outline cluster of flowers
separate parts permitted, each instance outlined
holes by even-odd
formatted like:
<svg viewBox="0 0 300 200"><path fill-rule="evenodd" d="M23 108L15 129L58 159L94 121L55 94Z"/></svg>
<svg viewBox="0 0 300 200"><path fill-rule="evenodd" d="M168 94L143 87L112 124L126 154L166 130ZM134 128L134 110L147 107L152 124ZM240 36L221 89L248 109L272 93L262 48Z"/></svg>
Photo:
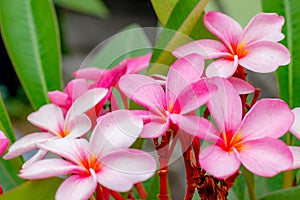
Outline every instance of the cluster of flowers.
<svg viewBox="0 0 300 200"><path fill-rule="evenodd" d="M279 99L261 99L247 109L240 96L254 92L255 88L244 79L236 75L239 68L245 68L259 73L273 72L281 65L287 65L290 60L289 50L278 42L285 36L280 32L285 19L275 14L261 13L254 17L244 30L240 26L237 22L222 13L212 11L205 14L204 24L219 40L200 40L181 46L172 53L178 60L171 65L167 76L159 78L137 74L149 66L151 54L125 60L112 69L85 68L74 73L75 79L69 82L63 92L58 91L50 92L49 97L52 103L44 106L27 117L30 122L41 129L41 131L27 135L12 145L4 158L10 159L37 148L37 153L24 164L19 177L26 179L38 179L56 176L69 175L56 192L56 199L88 199L98 187L121 192L130 190L133 185L151 177L156 172L156 161L151 155L141 150L129 148L138 137L149 138L159 138L169 130L178 131L193 137L214 143L202 149L197 159L201 167L216 178L225 179L237 172L242 164L250 171L258 175L269 177L283 171L300 167L300 147L287 146L279 138L290 130L296 137L300 139L300 108L291 110L285 102ZM145 110L135 110L119 109L121 106L114 95L113 90L118 91L123 100L123 107L128 108L128 98L145 108ZM200 106L206 106L214 122L196 114ZM7 148L8 141L0 131L1 153ZM205 70L204 60L215 59ZM59 157L45 158L48 152ZM106 102L110 102L111 108L105 109Z"/></svg>

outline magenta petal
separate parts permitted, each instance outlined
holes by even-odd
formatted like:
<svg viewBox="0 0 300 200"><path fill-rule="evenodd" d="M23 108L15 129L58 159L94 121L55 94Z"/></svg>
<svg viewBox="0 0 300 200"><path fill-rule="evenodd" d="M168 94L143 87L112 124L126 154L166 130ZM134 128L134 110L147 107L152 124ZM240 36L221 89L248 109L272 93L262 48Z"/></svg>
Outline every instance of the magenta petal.
<svg viewBox="0 0 300 200"><path fill-rule="evenodd" d="M71 162L60 159L53 158L55 159L47 159L38 161L22 169L19 176L22 178L27 179L40 179L69 174L83 170L78 166Z"/></svg>
<svg viewBox="0 0 300 200"><path fill-rule="evenodd" d="M220 39L220 40L224 42L229 49L231 48L231 44L237 44L237 43L242 32L243 31L240 25L234 20L228 16L219 12L214 11L210 11L205 14L204 19L204 23L207 29Z"/></svg>
<svg viewBox="0 0 300 200"><path fill-rule="evenodd" d="M295 117L294 120L292 127L290 129L291 133L299 139L300 139L300 108L296 108L291 111L293 112Z"/></svg>
<svg viewBox="0 0 300 200"><path fill-rule="evenodd" d="M239 153L239 158L244 166L250 171L260 176L269 177L273 176L283 171L288 169L292 166L293 162L293 157L288 147L285 143L278 139L270 138L264 138L256 140L248 141L243 144L243 149Z"/></svg>
<svg viewBox="0 0 300 200"><path fill-rule="evenodd" d="M90 67L92 68L87 68L81 69L73 73L73 76L77 78L80 78L89 80L96 81L100 80L101 77L106 70L97 68L94 68Z"/></svg>
<svg viewBox="0 0 300 200"><path fill-rule="evenodd" d="M63 182L58 189L56 193L55 199L59 200L74 199L86 200L90 198L93 194L97 186L97 182L95 178L96 177L90 176L85 177L77 175L72 175Z"/></svg>
<svg viewBox="0 0 300 200"><path fill-rule="evenodd" d="M54 138L58 138L57 137L49 133L43 132L38 132L30 134L29 134L16 141L15 143L11 145L8 152L4 157L4 159L10 159L16 157L25 153L31 150L38 148L36 144L45 142Z"/></svg>
<svg viewBox="0 0 300 200"><path fill-rule="evenodd" d="M108 188L116 191L123 192L127 191L136 183L144 181L154 175L156 168L156 162L153 157L149 154L143 151L135 149L128 149L130 150L116 152L106 156L101 159L103 166L102 170L97 174L98 180L101 184Z"/></svg>
<svg viewBox="0 0 300 200"><path fill-rule="evenodd" d="M290 61L290 53L288 49L284 46L281 44L273 42L267 41L263 41L255 43L251 45L246 47L247 53L247 55L239 59L239 64L244 67L255 72L265 73L274 72L279 66L283 65L287 65Z"/></svg>
<svg viewBox="0 0 300 200"><path fill-rule="evenodd" d="M9 144L9 140L1 130L0 132L0 156L5 152Z"/></svg>
<svg viewBox="0 0 300 200"><path fill-rule="evenodd" d="M292 124L294 119L294 116L287 104L283 101L279 99L263 99L258 101L245 116L238 131L236 131L240 133L244 140L249 140L258 139L266 137L278 138L284 135L288 131Z"/></svg>
<svg viewBox="0 0 300 200"><path fill-rule="evenodd" d="M209 64L206 70L206 76L209 77L222 77L227 78L233 75L236 70L236 69L238 65L234 61L227 59L219 59Z"/></svg>
<svg viewBox="0 0 300 200"><path fill-rule="evenodd" d="M91 136L90 140L91 152L96 156L101 157L107 154L112 151L120 149L126 149L130 147L135 141L138 137L142 130L143 122L141 118L133 113L127 110L118 110L113 112L109 113L102 117L96 126Z"/></svg>
<svg viewBox="0 0 300 200"><path fill-rule="evenodd" d="M51 102L56 105L61 106L66 106L68 98L68 94L55 90L57 91L48 92L48 96Z"/></svg>
<svg viewBox="0 0 300 200"><path fill-rule="evenodd" d="M142 71L148 67L150 63L150 58L151 60L152 53L148 53L148 54L138 57L133 58L129 58L123 61L122 63L126 64L127 67L126 74L129 74L138 73Z"/></svg>
<svg viewBox="0 0 300 200"><path fill-rule="evenodd" d="M229 176L234 174L235 172L239 170L240 165L240 161L238 159L236 155L233 151L229 152L225 152L223 149L218 146L214 145L211 145L202 150L199 157L200 165L210 174L218 178L224 179L229 177Z"/></svg>
<svg viewBox="0 0 300 200"><path fill-rule="evenodd" d="M298 146L289 146L289 148L293 156L293 164L290 169L296 169L300 168L300 147Z"/></svg>
<svg viewBox="0 0 300 200"><path fill-rule="evenodd" d="M206 39L202 39L204 40L200 40L186 44L181 46L176 49L172 53L175 57L180 58L190 54L197 54L201 55L204 59L211 59L231 56L231 55L228 51L227 47L222 43L218 41L214 40Z"/></svg>
<svg viewBox="0 0 300 200"><path fill-rule="evenodd" d="M123 93L129 98L141 105L149 109L153 109L164 110L165 102L165 94L162 87L161 86L157 81L149 77L143 75L135 74L130 74L125 76L123 76L120 80L119 82L119 86Z"/></svg>
<svg viewBox="0 0 300 200"><path fill-rule="evenodd" d="M64 91L66 91L67 94L69 94L69 97L74 100L75 99L76 99L82 95L88 90L89 86L86 80L84 79L73 79L75 80L71 80L67 85Z"/></svg>
<svg viewBox="0 0 300 200"><path fill-rule="evenodd" d="M158 122L156 121L152 121L145 124L141 133L141 137L144 138L156 138L161 136L168 130L169 126L169 122L167 121Z"/></svg>
<svg viewBox="0 0 300 200"><path fill-rule="evenodd" d="M284 18L274 13L259 13L259 14L252 18L251 20L244 30L244 31L241 37L240 41L244 43L252 43L260 41L270 41L277 42L283 39L285 37L284 36L281 32L282 27L284 23Z"/></svg>
<svg viewBox="0 0 300 200"><path fill-rule="evenodd" d="M241 101L239 95L232 85L227 79L216 77L208 80L219 88L216 92L212 92L211 96L211 100L209 100L207 104L208 108L220 131L220 132L227 131L235 132L241 122L242 116L242 106Z"/></svg>
<svg viewBox="0 0 300 200"><path fill-rule="evenodd" d="M179 115L175 114L171 114L170 118L173 123L179 126L179 128L187 133L191 134L191 135L199 137L200 139L204 139L209 141L216 142L219 138L219 133L218 131L212 123L204 118L197 116Z"/></svg>
<svg viewBox="0 0 300 200"><path fill-rule="evenodd" d="M234 77L231 77L227 79L233 86L238 92L240 94L249 94L255 92L255 88L249 83L248 82L238 78Z"/></svg>

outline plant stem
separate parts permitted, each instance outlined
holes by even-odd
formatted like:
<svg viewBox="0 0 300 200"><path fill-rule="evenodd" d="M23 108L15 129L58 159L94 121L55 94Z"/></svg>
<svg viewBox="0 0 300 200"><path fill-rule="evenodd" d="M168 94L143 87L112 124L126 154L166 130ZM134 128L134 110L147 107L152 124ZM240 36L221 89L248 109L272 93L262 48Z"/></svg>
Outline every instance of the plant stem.
<svg viewBox="0 0 300 200"><path fill-rule="evenodd" d="M249 195L250 199L251 200L256 200L256 194L255 187L255 183L253 174L244 167L243 166L242 170L244 174L245 179L248 190Z"/></svg>
<svg viewBox="0 0 300 200"><path fill-rule="evenodd" d="M100 184L97 184L96 191L96 200L105 200L102 188L101 188Z"/></svg>
<svg viewBox="0 0 300 200"><path fill-rule="evenodd" d="M162 200L169 200L168 193L168 177L167 179L168 171L168 167L167 165L163 167L158 171L159 178L160 176L160 194L158 196L159 199Z"/></svg>
<svg viewBox="0 0 300 200"><path fill-rule="evenodd" d="M138 183L133 186L135 186L138 193L141 199L144 200L147 198L147 193L145 189L143 184L142 183Z"/></svg>
<svg viewBox="0 0 300 200"><path fill-rule="evenodd" d="M285 188L292 187L293 183L293 176L294 178L293 174L293 170L288 170L290 171L285 171L284 173L283 184L283 188Z"/></svg>

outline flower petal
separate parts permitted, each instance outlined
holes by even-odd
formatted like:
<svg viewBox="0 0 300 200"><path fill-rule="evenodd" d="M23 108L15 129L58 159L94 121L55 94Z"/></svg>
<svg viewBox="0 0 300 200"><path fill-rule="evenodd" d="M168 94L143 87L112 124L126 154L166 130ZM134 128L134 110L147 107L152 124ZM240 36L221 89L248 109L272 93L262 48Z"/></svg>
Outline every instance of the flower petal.
<svg viewBox="0 0 300 200"><path fill-rule="evenodd" d="M65 128L64 128L66 132L69 131L71 132L65 137L70 138L77 138L82 136L88 132L90 130L91 126L91 121L87 116L83 114L84 115L79 115L74 117L71 121L66 121L65 126Z"/></svg>
<svg viewBox="0 0 300 200"><path fill-rule="evenodd" d="M78 166L71 162L65 160L54 158L52 159L47 159L38 161L22 169L19 176L24 179L40 179L69 174L83 170Z"/></svg>
<svg viewBox="0 0 300 200"><path fill-rule="evenodd" d="M235 153L233 151L229 152L225 152L223 149L216 145L211 145L202 150L199 157L200 165L210 174L218 178L224 179L235 173L239 168L240 166L240 162L237 157Z"/></svg>
<svg viewBox="0 0 300 200"><path fill-rule="evenodd" d="M290 169L296 169L300 168L300 147L298 146L289 146L289 148L293 156L293 164Z"/></svg>
<svg viewBox="0 0 300 200"><path fill-rule="evenodd" d="M242 32L242 27L234 20L230 17L226 15L219 12L214 11L210 11L205 14L204 19L204 23L207 29L220 39L230 50L232 44L237 44L237 43Z"/></svg>
<svg viewBox="0 0 300 200"><path fill-rule="evenodd" d="M244 67L255 72L265 73L274 72L279 66L283 65L287 65L290 61L290 53L287 48L283 45L278 43L267 41L260 41L262 42L258 42L246 47L247 55L239 59L239 64Z"/></svg>
<svg viewBox="0 0 300 200"><path fill-rule="evenodd" d="M101 77L106 70L105 69L101 69L94 67L91 67L87 68L81 69L73 73L73 76L77 78L80 78L89 80L96 81L100 80Z"/></svg>
<svg viewBox="0 0 300 200"><path fill-rule="evenodd" d="M138 116L127 110L119 110L109 113L102 117L96 126L91 136L90 141L91 152L97 157L101 157L112 151L120 149L126 149L130 147L135 141L138 137L142 130L143 124L142 119Z"/></svg>
<svg viewBox="0 0 300 200"><path fill-rule="evenodd" d="M40 128L48 131L58 135L60 134L58 134L63 127L64 121L63 113L61 109L57 106L52 104L49 104L42 106L39 110L32 113L27 117L28 121L29 121L34 125Z"/></svg>
<svg viewBox="0 0 300 200"><path fill-rule="evenodd" d="M255 90L255 89L251 84L246 81L243 80L239 78L233 77L231 77L227 79L233 86L238 92L240 94L249 94L254 92Z"/></svg>
<svg viewBox="0 0 300 200"><path fill-rule="evenodd" d="M102 170L97 174L98 180L100 183L106 187L116 191L123 192L127 191L136 183L144 181L153 176L156 170L156 162L153 157L149 154L143 151L135 149L128 149L130 150L116 152L106 156L101 159L103 166Z"/></svg>
<svg viewBox="0 0 300 200"><path fill-rule="evenodd" d="M22 168L25 168L30 165L38 161L44 159L48 152L44 150L40 149L34 154L34 155L23 164Z"/></svg>
<svg viewBox="0 0 300 200"><path fill-rule="evenodd" d="M10 159L16 157L25 153L31 150L38 148L36 144L45 142L52 139L56 138L58 138L50 133L44 132L37 132L35 133L29 134L16 141L15 143L11 145L8 152L4 157L4 159Z"/></svg>
<svg viewBox="0 0 300 200"><path fill-rule="evenodd" d="M255 104L245 116L238 131L241 135L244 140L250 140L262 138L267 137L278 138L284 135L288 131L291 126L293 122L294 116L287 104L283 101L279 99L262 99Z"/></svg>
<svg viewBox="0 0 300 200"><path fill-rule="evenodd" d="M135 74L130 74L122 77L119 82L119 86L122 91L129 98L141 105L149 109L150 111L152 108L156 108L159 110L164 110L165 104L165 94L162 87L161 86L157 81L149 77L143 75Z"/></svg>
<svg viewBox="0 0 300 200"><path fill-rule="evenodd" d="M210 79L209 78L209 82L215 84L219 89L215 92L211 92L211 98L208 102L207 105L210 112L218 127L220 132L226 131L229 132L233 132L237 129L241 122L242 116L242 106L241 101L239 95L232 85L227 79L215 77Z"/></svg>
<svg viewBox="0 0 300 200"><path fill-rule="evenodd" d="M239 153L239 158L244 166L250 171L260 176L269 177L273 176L281 172L290 168L293 162L293 157L288 147L285 143L278 139L270 138L264 138L262 139L248 141L243 144L243 149Z"/></svg>
<svg viewBox="0 0 300 200"><path fill-rule="evenodd" d="M67 106L68 94L65 93L57 90L55 91L48 92L48 96L51 102L56 105L59 106L61 106L67 109Z"/></svg>
<svg viewBox="0 0 300 200"><path fill-rule="evenodd" d="M150 58L151 60L152 53L148 53L148 54L141 56L133 58L129 58L123 61L122 63L126 64L127 67L126 74L131 74L138 73L142 71L148 67L150 63Z"/></svg>
<svg viewBox="0 0 300 200"><path fill-rule="evenodd" d="M169 126L169 122L168 121L162 122L152 121L145 124L141 133L141 137L144 138L156 138L161 136L168 130Z"/></svg>
<svg viewBox="0 0 300 200"><path fill-rule="evenodd" d="M215 61L214 61L210 64L208 66L206 70L206 76L210 78L211 77L222 77L227 78L233 75L237 68L237 66L234 61L227 59L219 59Z"/></svg>
<svg viewBox="0 0 300 200"><path fill-rule="evenodd" d="M222 43L218 41L209 39L202 39L204 40L200 40L188 43L179 47L172 52L173 55L178 58L181 58L187 55L193 54L197 54L201 55L204 59L211 59L223 57L232 56L231 55L228 51L227 47Z"/></svg>
<svg viewBox="0 0 300 200"><path fill-rule="evenodd" d="M1 130L0 132L0 156L5 152L9 144L9 140Z"/></svg>
<svg viewBox="0 0 300 200"><path fill-rule="evenodd" d="M64 91L68 94L71 99L74 100L81 96L82 95L87 91L89 86L86 80L84 79L76 79L69 81Z"/></svg>
<svg viewBox="0 0 300 200"><path fill-rule="evenodd" d="M277 42L283 39L285 37L284 36L281 32L282 27L284 23L284 18L281 16L279 16L275 13L260 13L253 17L249 23L245 28L243 33L240 39L240 42L247 43L252 43L260 41L270 41Z"/></svg>
<svg viewBox="0 0 300 200"><path fill-rule="evenodd" d="M187 133L192 134L190 135L196 136L202 139L210 141L215 142L219 139L219 133L218 131L212 123L204 118L197 116L180 115L176 114L171 114L170 118L174 124L178 125L178 127Z"/></svg>
<svg viewBox="0 0 300 200"><path fill-rule="evenodd" d="M294 120L292 127L290 129L291 133L299 139L300 139L300 108L296 108L291 111L293 112L295 117Z"/></svg>
<svg viewBox="0 0 300 200"><path fill-rule="evenodd" d="M63 182L58 189L56 193L55 199L59 200L72 199L76 200L76 199L80 200L89 199L93 194L97 186L97 182L94 177L90 176L84 177L77 175L72 175Z"/></svg>

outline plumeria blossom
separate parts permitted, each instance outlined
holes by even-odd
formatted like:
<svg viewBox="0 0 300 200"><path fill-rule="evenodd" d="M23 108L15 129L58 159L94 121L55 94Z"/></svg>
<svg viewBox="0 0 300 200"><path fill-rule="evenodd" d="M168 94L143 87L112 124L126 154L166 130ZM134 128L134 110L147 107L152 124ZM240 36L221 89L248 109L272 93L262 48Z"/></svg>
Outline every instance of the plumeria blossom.
<svg viewBox="0 0 300 200"><path fill-rule="evenodd" d="M220 178L226 178L235 173L242 164L250 171L258 175L268 177L273 176L280 172L291 168L293 161L293 156L288 146L278 139L288 131L294 120L294 116L286 103L278 99L263 99L257 102L242 120L242 106L240 98L237 92L226 79L219 78L215 77L210 80L219 87L218 92L213 93L211 99L207 104L210 112L217 125L217 129L211 129L218 138L213 145L207 147L201 151L199 158L201 166L208 172L214 176Z"/></svg>
<svg viewBox="0 0 300 200"><path fill-rule="evenodd" d="M205 81L200 79L204 68L204 61L202 57L196 54L192 54L178 60L171 66L166 79L166 86L165 91L160 83L154 79L143 75L133 74L122 77L119 84L120 88L124 94L137 103L145 107L148 111L135 111L143 117L145 124L141 136L148 138L153 138L158 137L165 133L168 129L175 125L181 129L193 135L197 134L203 136L206 134L208 121L203 118L189 114L208 101L210 94L209 90Z"/></svg>
<svg viewBox="0 0 300 200"><path fill-rule="evenodd" d="M0 132L0 156L5 152L9 144L9 140L1 130Z"/></svg>
<svg viewBox="0 0 300 200"><path fill-rule="evenodd" d="M300 108L296 108L292 110L295 116L295 119L293 124L291 128L290 127L290 132L294 134L292 135L295 135L299 140L300 138Z"/></svg>
<svg viewBox="0 0 300 200"><path fill-rule="evenodd" d="M145 180L151 177L156 172L156 163L153 157L144 151L129 148L137 138L142 130L143 124L141 118L126 110L118 110L103 116L91 135L90 142L84 139L50 141L39 145L40 148L58 155L64 159L57 158L41 160L21 170L20 177L27 179L39 179L70 174L70 175L60 186L56 193L56 199L87 199L92 196L98 184L115 191L124 192L130 190L134 184Z"/></svg>
<svg viewBox="0 0 300 200"><path fill-rule="evenodd" d="M37 144L46 142L50 140L56 140L64 138L68 138L72 139L83 136L85 134L90 130L91 126L91 121L84 113L92 107L96 105L107 93L107 89L97 88L89 91L76 100L68 112L66 117L64 117L63 112L61 108L53 104L48 104L41 107L38 111L31 113L28 117L28 121L41 129L41 131L29 134L17 141L9 148L9 152L3 157L6 159L10 159L16 157L34 149L38 148ZM47 151L41 149L29 160L23 165L25 166L31 164L36 161L44 158L47 153Z"/></svg>
<svg viewBox="0 0 300 200"><path fill-rule="evenodd" d="M280 65L287 65L290 61L290 54L287 48L277 42L283 39L284 35L281 33L281 29L284 23L284 18L273 13L261 13L255 16L243 30L237 22L228 16L219 12L211 11L204 15L204 23L207 29L217 37L220 41L205 39L189 43L180 47L173 52L173 55L179 58L192 53L197 53L201 55L206 59L218 59L209 65L206 71L206 75L209 77L218 76L225 77L229 77L234 74L238 65L255 72L266 73L275 71Z"/></svg>

